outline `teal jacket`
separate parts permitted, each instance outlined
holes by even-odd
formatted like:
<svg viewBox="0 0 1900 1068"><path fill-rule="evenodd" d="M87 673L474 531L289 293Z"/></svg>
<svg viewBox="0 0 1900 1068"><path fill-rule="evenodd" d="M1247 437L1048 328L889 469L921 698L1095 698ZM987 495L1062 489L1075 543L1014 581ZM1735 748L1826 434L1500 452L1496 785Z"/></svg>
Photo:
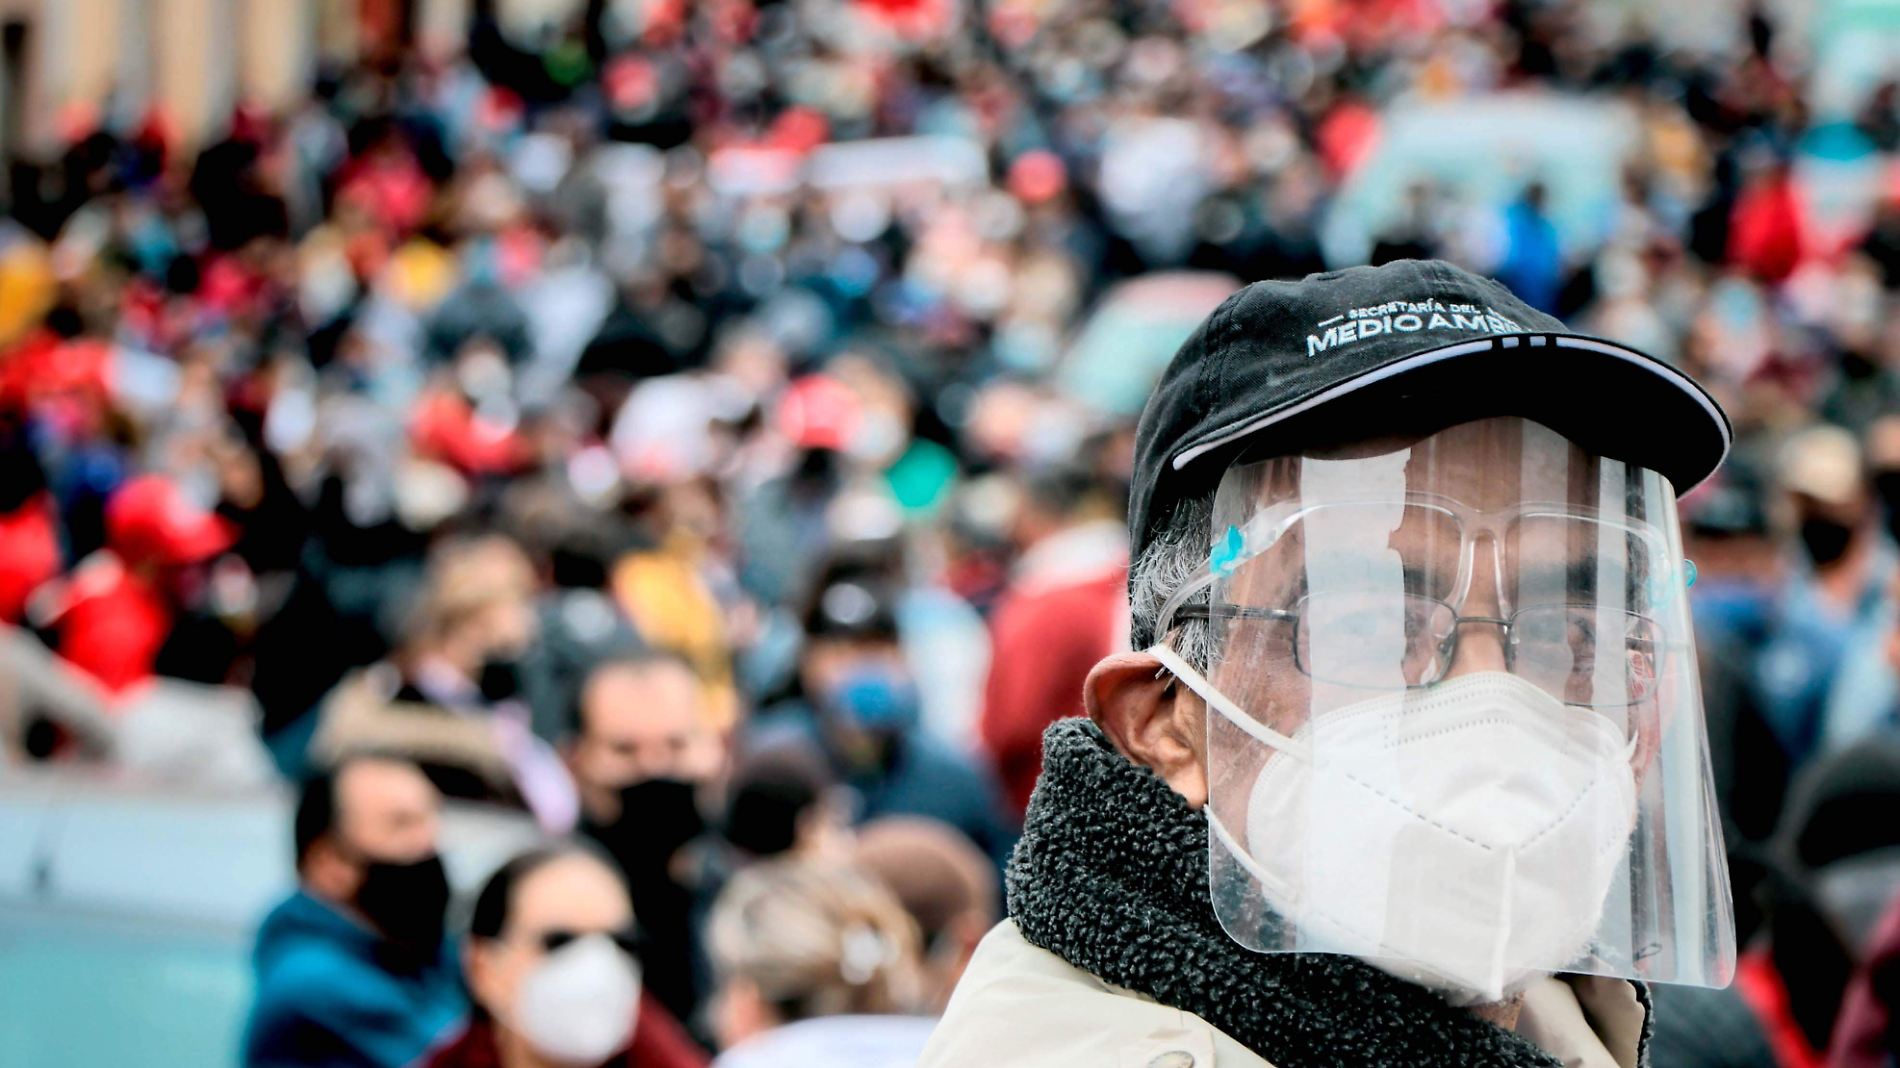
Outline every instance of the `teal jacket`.
<svg viewBox="0 0 1900 1068"><path fill-rule="evenodd" d="M387 962L380 937L338 909L300 890L273 909L261 925L253 957L257 993L244 1035L243 1064L249 1068L397 1068L412 1063L463 1022L468 1006L451 945L446 942L437 961L424 967L397 969Z"/></svg>

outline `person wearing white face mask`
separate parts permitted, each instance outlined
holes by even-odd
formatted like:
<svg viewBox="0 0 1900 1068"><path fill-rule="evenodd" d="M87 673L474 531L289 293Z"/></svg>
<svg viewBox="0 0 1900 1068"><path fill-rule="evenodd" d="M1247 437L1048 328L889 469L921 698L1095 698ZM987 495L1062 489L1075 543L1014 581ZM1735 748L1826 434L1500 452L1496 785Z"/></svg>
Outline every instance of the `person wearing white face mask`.
<svg viewBox="0 0 1900 1068"><path fill-rule="evenodd" d="M1059 722L1046 733L1044 766L1009 873L1009 917L979 946L919 1064L922 1068L1123 1064L1161 1066L1550 1065L1632 1068L1647 1064L1651 981L1723 987L1736 967L1732 911L1706 755L1675 498L1718 466L1732 438L1725 416L1698 384L1666 365L1614 343L1575 335L1493 283L1441 262L1402 262L1248 286L1212 314L1174 357L1141 419L1130 505L1132 650L1101 660L1084 685L1087 719Z"/></svg>
<svg viewBox="0 0 1900 1068"><path fill-rule="evenodd" d="M583 845L558 845L526 852L503 865L489 880L474 902L464 966L475 1009L465 1030L426 1061L428 1068L702 1068L708 1060L680 1025L642 988L634 917L626 888L608 862Z"/></svg>

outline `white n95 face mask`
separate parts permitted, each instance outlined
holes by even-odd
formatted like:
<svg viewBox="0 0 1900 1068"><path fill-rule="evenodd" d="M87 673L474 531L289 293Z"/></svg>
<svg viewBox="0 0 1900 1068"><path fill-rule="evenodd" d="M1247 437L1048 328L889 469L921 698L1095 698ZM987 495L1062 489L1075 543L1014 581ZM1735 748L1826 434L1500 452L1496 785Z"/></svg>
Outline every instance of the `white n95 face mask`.
<svg viewBox="0 0 1900 1068"><path fill-rule="evenodd" d="M564 1064L595 1065L629 1045L637 1022L641 983L637 964L612 939L604 935L585 936L550 952L522 981L516 995L512 1024L531 1046L547 1058Z"/></svg>
<svg viewBox="0 0 1900 1068"><path fill-rule="evenodd" d="M1280 744L1248 718L1242 728L1278 750L1265 762L1248 795L1244 846L1208 807L1213 840L1255 879L1271 908L1299 925L1305 951L1345 953L1440 992L1456 1005L1500 1000L1587 953L1635 822L1634 741L1599 711L1565 706L1529 682L1499 671L1458 676L1427 689L1380 696L1322 714ZM1192 669L1174 672L1218 713L1234 719L1231 704Z"/></svg>

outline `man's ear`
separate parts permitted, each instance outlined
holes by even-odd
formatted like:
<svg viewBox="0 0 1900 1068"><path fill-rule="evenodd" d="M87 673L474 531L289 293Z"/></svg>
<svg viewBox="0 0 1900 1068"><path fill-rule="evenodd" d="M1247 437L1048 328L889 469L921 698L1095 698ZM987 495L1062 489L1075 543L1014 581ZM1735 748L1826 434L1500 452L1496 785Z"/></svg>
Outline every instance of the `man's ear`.
<svg viewBox="0 0 1900 1068"><path fill-rule="evenodd" d="M353 898L360 886L362 874L339 850L329 838L325 837L312 843L301 866L301 875L304 882L318 897L337 903L347 903Z"/></svg>
<svg viewBox="0 0 1900 1068"><path fill-rule="evenodd" d="M1208 797L1203 756L1204 712L1200 702L1170 676L1155 657L1143 652L1126 652L1108 656L1094 666L1083 686L1086 712L1125 757L1157 773L1193 807L1200 807Z"/></svg>

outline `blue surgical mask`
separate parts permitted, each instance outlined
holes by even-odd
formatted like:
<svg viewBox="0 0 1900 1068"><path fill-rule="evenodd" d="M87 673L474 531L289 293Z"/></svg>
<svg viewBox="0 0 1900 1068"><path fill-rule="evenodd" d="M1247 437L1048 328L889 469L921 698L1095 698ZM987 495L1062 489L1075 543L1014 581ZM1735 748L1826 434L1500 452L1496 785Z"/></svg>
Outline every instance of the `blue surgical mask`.
<svg viewBox="0 0 1900 1068"><path fill-rule="evenodd" d="M1753 644L1766 640L1775 611L1776 590L1765 583L1749 580L1732 579L1701 582L1692 592L1691 607L1699 627L1713 628L1720 633Z"/></svg>
<svg viewBox="0 0 1900 1068"><path fill-rule="evenodd" d="M860 729L896 733L913 726L918 720L920 712L920 696L914 683L899 665L871 662L849 668L823 695L824 704L832 714Z"/></svg>

